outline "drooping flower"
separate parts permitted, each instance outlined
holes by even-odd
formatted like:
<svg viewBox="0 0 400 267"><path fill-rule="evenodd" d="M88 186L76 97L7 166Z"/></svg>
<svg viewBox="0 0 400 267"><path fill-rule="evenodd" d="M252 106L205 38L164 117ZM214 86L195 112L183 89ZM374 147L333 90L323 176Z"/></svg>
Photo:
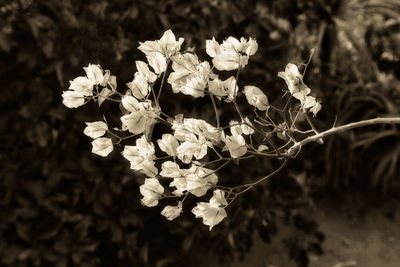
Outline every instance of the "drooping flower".
<svg viewBox="0 0 400 267"><path fill-rule="evenodd" d="M141 51L147 56L151 56L154 53L160 53L167 59L176 54L180 51L182 43L184 42L184 40L181 36L177 41L174 34L170 29L165 32L164 33L160 40L153 41L139 42L140 46L137 48Z"/></svg>
<svg viewBox="0 0 400 267"><path fill-rule="evenodd" d="M157 142L161 150L171 156L176 156L177 152L176 151L179 144L177 140L173 135L169 134L163 134L162 137L162 139L157 140Z"/></svg>
<svg viewBox="0 0 400 267"><path fill-rule="evenodd" d="M168 220L173 220L178 217L179 217L182 212L182 203L183 202L179 201L177 206L170 206L170 205L163 207L165 208L161 211L161 215L163 215Z"/></svg>
<svg viewBox="0 0 400 267"><path fill-rule="evenodd" d="M292 64L293 63L288 63L286 67L284 72L279 72L277 76L283 79L284 79L288 87L290 93L297 99L301 101L303 101L306 96L311 92L310 88L309 88L305 85L303 81L303 77L300 73L296 65Z"/></svg>
<svg viewBox="0 0 400 267"><path fill-rule="evenodd" d="M258 87L254 86L245 86L244 89L244 93L249 104L256 107L257 108L261 111L264 111L269 109L269 102L267 97Z"/></svg>
<svg viewBox="0 0 400 267"><path fill-rule="evenodd" d="M76 108L83 105L85 103L85 99L83 94L80 93L75 91L67 90L68 91L64 91L62 95L63 101L62 103L67 107L70 108Z"/></svg>
<svg viewBox="0 0 400 267"><path fill-rule="evenodd" d="M140 192L143 196L144 197L140 200L144 206L151 207L157 206L160 198L161 198L164 191L164 189L157 179L153 178L146 178L144 184L139 187L140 191Z"/></svg>
<svg viewBox="0 0 400 267"><path fill-rule="evenodd" d="M208 203L204 202L197 203L197 206L192 209L192 213L194 214L196 218L203 218L203 224L210 226L209 227L210 232L213 227L221 222L227 215L227 214L224 208L228 204L225 198L225 192L218 189L214 191L213 196Z"/></svg>
<svg viewBox="0 0 400 267"><path fill-rule="evenodd" d="M240 41L233 37L229 37L220 44L214 39L206 41L206 51L209 56L213 58L212 62L218 70L226 70L228 71L237 69L242 68L247 65L249 57L255 54L258 48L258 44L255 40L250 37L248 41L242 37Z"/></svg>
<svg viewBox="0 0 400 267"><path fill-rule="evenodd" d="M92 153L96 154L100 156L105 157L110 153L113 151L113 147L112 140L109 138L101 137L96 139L91 142L92 146Z"/></svg>
<svg viewBox="0 0 400 267"><path fill-rule="evenodd" d="M94 122L85 122L87 126L84 130L84 134L94 139L104 135L105 133L108 129L108 127L106 123L102 121L98 121Z"/></svg>

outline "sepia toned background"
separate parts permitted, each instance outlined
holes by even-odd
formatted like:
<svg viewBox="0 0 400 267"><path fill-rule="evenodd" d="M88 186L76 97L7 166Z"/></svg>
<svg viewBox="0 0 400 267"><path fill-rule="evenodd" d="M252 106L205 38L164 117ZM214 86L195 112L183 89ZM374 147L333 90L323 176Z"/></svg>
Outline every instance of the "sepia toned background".
<svg viewBox="0 0 400 267"><path fill-rule="evenodd" d="M61 93L68 88L70 80L82 74L82 67L90 63L99 64L116 76L122 92L135 73L134 60L144 60L144 56L137 48L139 41L157 40L166 29L172 29L176 36L186 38L183 47L193 48L202 60L210 60L205 52L205 40L214 37L220 41L229 36L256 38L259 48L241 75L240 86L250 83L262 88L274 105L280 106L284 81L276 76L290 62L298 64L307 60L313 47L316 52L306 72L305 82L322 102L322 110L314 120L316 128L323 129L359 120L382 116L400 116L400 2L393 0L274 0L270 1L252 0L164 0L129 1L29 0L1 0L0 5L0 75L1 79L0 124L0 266L218 266L400 266L400 230L395 227L399 223L400 147L400 126L373 126L355 130L327 138L324 145L311 144L279 175L241 196L228 210L228 218L210 231L187 210L173 223L159 215L161 208L148 209L141 206L138 188L144 178L133 173L117 148L108 158L101 158L91 153L90 140L82 134L86 121L98 120L106 112L115 113L114 123L118 122L118 110L111 104L98 109L93 102L79 109L68 109L62 104ZM223 183L246 183L264 175L276 168L276 162L261 159L245 162L238 168L230 168L220 173ZM187 116L213 120L213 109L202 99L193 103L190 97L171 94L160 98L172 115L183 111Z"/></svg>

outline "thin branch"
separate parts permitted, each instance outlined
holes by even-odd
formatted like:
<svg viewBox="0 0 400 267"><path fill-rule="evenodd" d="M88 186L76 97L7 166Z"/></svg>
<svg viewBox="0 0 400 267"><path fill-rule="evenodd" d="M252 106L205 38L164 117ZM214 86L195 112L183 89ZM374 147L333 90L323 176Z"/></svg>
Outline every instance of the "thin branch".
<svg viewBox="0 0 400 267"><path fill-rule="evenodd" d="M365 120L354 122L344 125L337 127L333 127L325 131L315 135L306 138L300 141L295 143L287 150L287 154L292 157L300 150L302 146L308 143L313 142L325 137L335 134L339 132L343 132L352 129L371 125L380 124L400 124L400 117L396 117L392 118L377 118Z"/></svg>

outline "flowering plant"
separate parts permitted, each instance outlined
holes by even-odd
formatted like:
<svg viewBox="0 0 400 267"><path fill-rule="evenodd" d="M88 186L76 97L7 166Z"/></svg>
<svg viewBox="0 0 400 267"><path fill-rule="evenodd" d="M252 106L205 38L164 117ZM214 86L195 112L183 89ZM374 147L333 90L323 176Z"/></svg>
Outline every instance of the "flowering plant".
<svg viewBox="0 0 400 267"><path fill-rule="evenodd" d="M315 118L322 107L320 102L311 94L311 89L303 82L303 77L310 60L305 64L301 74L297 65L289 62L284 71L278 73L278 77L283 78L288 88L283 89L286 99L282 109L271 105L263 89L249 84L240 89L238 82L240 74L258 48L257 40L251 39L229 37L220 44L214 38L206 41L206 52L212 59L211 65L208 61L201 61L195 53L181 50L184 38L177 39L172 31L168 29L159 40L140 42L138 49L145 54L147 61L135 61L136 71L132 81L127 83L123 94L118 90L116 78L109 70L103 70L101 66L90 64L84 68L86 75L78 77L71 81L69 89L62 94L64 105L70 108L78 108L93 99L100 107L105 100L119 103L122 111L121 126L112 128L108 124L105 117L102 121L87 122L83 133L93 139L91 152L105 158L114 150L114 146L136 137L135 145L125 145L121 155L130 162L130 168L146 176L144 184L140 186L141 201L144 206L151 207L157 206L163 198L177 198L176 206L165 206L161 213L169 220L173 220L181 214L184 202L188 196L203 197L212 189L212 196L208 202L198 202L192 211L196 218L202 218L203 222L210 230L227 216L226 208L240 195L279 172L287 163L290 158L295 158L304 144L316 141L322 143L325 136L353 128L378 123L400 123L400 118L379 118L352 123L318 132L308 114L312 113ZM271 173L251 183L232 187L218 185L218 171L233 161L238 163L242 160L254 157L264 157L275 158L281 162L280 167ZM173 93L180 93L196 98L209 97L213 105L216 119L215 126L205 120L185 117L181 114L170 115L161 107L160 98L166 84L170 84ZM220 116L226 116L218 111L216 101L226 102L233 105L237 113L237 118L232 118L228 125L221 125ZM166 124L170 130L162 135L161 139L153 140L153 128L158 123ZM243 114L236 101L243 95L254 112L250 114ZM303 116L309 125L309 129L300 129L297 122ZM235 75L224 80L219 74L224 71L236 71ZM282 120L277 122L269 115L273 112L281 114ZM156 81L160 79L159 88L155 88ZM294 99L294 112L291 106Z"/></svg>

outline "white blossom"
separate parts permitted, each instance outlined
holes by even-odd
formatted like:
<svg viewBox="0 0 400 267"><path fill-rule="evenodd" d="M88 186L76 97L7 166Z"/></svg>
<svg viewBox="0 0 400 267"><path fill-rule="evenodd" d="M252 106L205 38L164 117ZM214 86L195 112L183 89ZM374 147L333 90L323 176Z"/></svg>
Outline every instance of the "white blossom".
<svg viewBox="0 0 400 267"><path fill-rule="evenodd" d="M186 141L185 141L178 146L176 150L177 156L182 162L186 163L190 163L193 157L193 156L197 159L202 159L207 153L207 149L208 143L204 137L200 137L198 138L193 134L187 134L185 138Z"/></svg>
<svg viewBox="0 0 400 267"><path fill-rule="evenodd" d="M102 121L97 121L95 122L85 122L87 126L84 130L84 134L94 139L104 135L108 129L108 127L106 123Z"/></svg>
<svg viewBox="0 0 400 267"><path fill-rule="evenodd" d="M239 135L245 134L243 135L249 135L254 133L254 129L247 125L252 125L248 117L245 117L243 122L239 123L240 122L236 121L233 120L229 122L230 126L230 129L232 136Z"/></svg>
<svg viewBox="0 0 400 267"><path fill-rule="evenodd" d="M139 110L140 109L139 102L137 99L132 96L127 95L123 95L125 96L122 96L121 101L122 105L127 111L131 112L135 112Z"/></svg>
<svg viewBox="0 0 400 267"><path fill-rule="evenodd" d="M224 70L228 71L237 69L242 68L247 65L249 57L255 54L258 48L258 43L250 37L248 41L243 37L239 40L233 37L229 37L220 44L214 38L211 40L206 40L206 51L209 56L213 58L212 62L217 69L221 71Z"/></svg>
<svg viewBox="0 0 400 267"><path fill-rule="evenodd" d="M224 141L226 145L226 147L229 151L232 158L238 158L246 154L247 153L247 149L245 140L242 135L235 135L231 136L226 136L224 139Z"/></svg>
<svg viewBox="0 0 400 267"><path fill-rule="evenodd" d="M218 182L218 178L216 174L210 169L202 167L196 166L193 163L189 169L181 169L179 172L180 176L174 177L174 180L170 183L170 187L174 187L178 188L172 193L180 197L185 192L189 192L198 197L205 195L207 191L211 188Z"/></svg>
<svg viewBox="0 0 400 267"><path fill-rule="evenodd" d="M203 224L210 226L209 227L210 232L213 227L221 222L227 215L227 214L224 208L228 204L225 198L225 193L218 189L214 191L213 196L208 203L204 202L197 203L197 206L192 209L192 213L194 214L196 218L203 218Z"/></svg>
<svg viewBox="0 0 400 267"><path fill-rule="evenodd" d="M135 61L136 67L140 75L146 77L147 82L150 83L154 83L157 78L157 75L152 72L148 67L146 63L142 61Z"/></svg>
<svg viewBox="0 0 400 267"><path fill-rule="evenodd" d="M143 134L140 138L136 139L136 146L130 146L126 145L123 150L122 154L130 163L130 168L134 170L140 171L145 174L151 177L155 177L159 171L155 166L154 158L155 148L153 143L147 141L145 136Z"/></svg>
<svg viewBox="0 0 400 267"><path fill-rule="evenodd" d="M102 83L104 78L102 69L101 68L99 65L90 64L86 67L84 67L84 69L89 80L93 85L97 85Z"/></svg>
<svg viewBox="0 0 400 267"><path fill-rule="evenodd" d="M310 88L309 88L305 85L303 81L303 77L300 73L296 65L292 64L293 63L288 63L286 67L284 72L279 72L277 76L283 79L284 79L288 87L290 93L297 99L301 101L303 101L306 96L311 92Z"/></svg>
<svg viewBox="0 0 400 267"><path fill-rule="evenodd" d="M171 58L173 63L172 66L173 72L169 76L167 81L170 83L174 93L182 92L183 94L190 95L196 98L199 97L203 97L205 88L206 88L211 71L210 66L208 62L199 62L197 56L194 54L188 53L183 54L178 54Z"/></svg>
<svg viewBox="0 0 400 267"><path fill-rule="evenodd" d="M110 153L113 151L113 147L112 140L109 138L101 137L96 139L91 142L92 146L92 153L96 154L100 156L105 157Z"/></svg>
<svg viewBox="0 0 400 267"><path fill-rule="evenodd" d="M171 156L176 156L177 152L176 151L179 145L178 141L177 140L173 135L169 134L163 134L162 137L162 139L157 140L157 142L161 150Z"/></svg>
<svg viewBox="0 0 400 267"><path fill-rule="evenodd" d="M80 93L75 91L67 90L68 91L64 91L62 95L63 101L62 103L69 108L76 108L83 105L85 103L85 99L83 94Z"/></svg>
<svg viewBox="0 0 400 267"><path fill-rule="evenodd" d="M166 71L167 67L167 64L166 59L162 54L158 52L154 52L146 56L147 60L148 60L149 64L153 69L156 74L160 74Z"/></svg>
<svg viewBox="0 0 400 267"><path fill-rule="evenodd" d="M134 96L138 99L143 99L147 97L151 90L151 86L148 82L146 77L142 75L138 72L136 72L134 78L132 82L127 83L128 88L130 89L133 95Z"/></svg>
<svg viewBox="0 0 400 267"><path fill-rule="evenodd" d="M221 99L222 97L226 97L226 102L230 102L235 99L239 89L237 85L236 80L232 75L231 77L230 77L224 81L222 81L217 78L213 80L210 80L208 84L209 88L209 91L213 94L218 98Z"/></svg>
<svg viewBox="0 0 400 267"><path fill-rule="evenodd" d="M167 59L176 54L180 51L182 43L184 42L184 38L178 38L180 39L176 40L175 36L171 30L167 30L160 39L160 40L153 41L139 42L140 46L137 48L141 51L146 55L148 56L152 54L157 52L160 53Z"/></svg>
<svg viewBox="0 0 400 267"><path fill-rule="evenodd" d="M181 177L181 174L179 166L177 163L170 161L164 161L161 166L161 170L160 175L165 177L174 178Z"/></svg>
<svg viewBox="0 0 400 267"><path fill-rule="evenodd" d="M244 89L244 93L249 104L256 107L257 108L262 111L264 111L269 109L269 104L267 96L257 87L255 86L245 86Z"/></svg>
<svg viewBox="0 0 400 267"><path fill-rule="evenodd" d="M81 94L85 96L92 96L93 94L93 84L88 78L83 76L80 76L74 79L75 80L70 81L70 84L69 89L70 89Z"/></svg>
<svg viewBox="0 0 400 267"><path fill-rule="evenodd" d="M166 220L173 220L178 217L179 217L182 212L182 203L183 202L179 201L177 206L170 206L170 205L163 207L165 208L161 211L161 215L162 215L168 219Z"/></svg>
<svg viewBox="0 0 400 267"><path fill-rule="evenodd" d="M164 191L164 189L156 178L146 178L144 184L140 186L140 192L143 196L144 197L140 200L144 206L151 207L157 206L160 198L161 198Z"/></svg>

